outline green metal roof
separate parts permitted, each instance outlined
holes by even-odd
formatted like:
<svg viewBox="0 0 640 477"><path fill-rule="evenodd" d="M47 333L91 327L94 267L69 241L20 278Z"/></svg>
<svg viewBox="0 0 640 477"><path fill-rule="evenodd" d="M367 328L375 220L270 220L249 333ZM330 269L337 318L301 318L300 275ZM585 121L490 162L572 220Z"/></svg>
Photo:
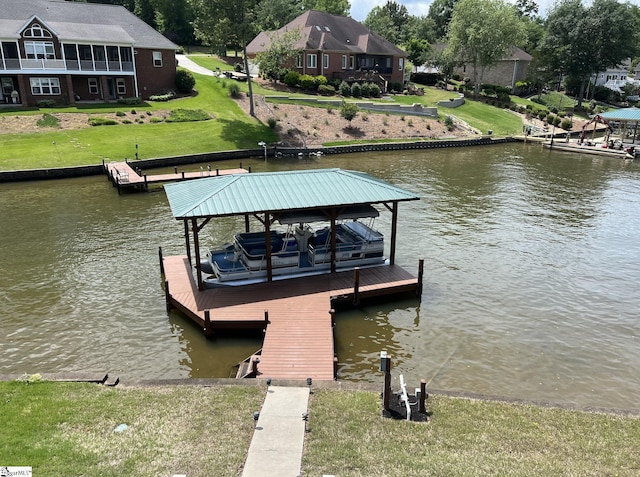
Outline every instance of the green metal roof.
<svg viewBox="0 0 640 477"><path fill-rule="evenodd" d="M640 108L633 107L627 108L609 111L599 114L599 116L608 121L640 121Z"/></svg>
<svg viewBox="0 0 640 477"><path fill-rule="evenodd" d="M240 174L216 176L164 185L173 216L177 219L237 215L250 213L286 211L324 208L347 205L372 204L399 201L419 200L419 196L364 173L355 171L332 169Z"/></svg>

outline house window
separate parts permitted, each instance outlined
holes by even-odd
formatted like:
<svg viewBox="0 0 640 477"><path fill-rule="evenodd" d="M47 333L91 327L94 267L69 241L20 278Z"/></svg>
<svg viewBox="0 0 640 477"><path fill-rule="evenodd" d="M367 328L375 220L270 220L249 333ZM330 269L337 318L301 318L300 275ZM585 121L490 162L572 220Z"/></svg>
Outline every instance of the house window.
<svg viewBox="0 0 640 477"><path fill-rule="evenodd" d="M162 58L162 52L158 51L154 51L153 54L153 65L156 67L162 67L163 63Z"/></svg>
<svg viewBox="0 0 640 477"><path fill-rule="evenodd" d="M404 58L399 58L399 64L398 62L399 68L399 70L402 71L404 70Z"/></svg>
<svg viewBox="0 0 640 477"><path fill-rule="evenodd" d="M350 56L349 59L349 67L350 69L354 69L355 62L354 57L355 56Z"/></svg>
<svg viewBox="0 0 640 477"><path fill-rule="evenodd" d="M59 78L30 78L31 91L33 95L61 95L60 87Z"/></svg>
<svg viewBox="0 0 640 477"><path fill-rule="evenodd" d="M23 36L26 38L53 38L50 32L44 29L38 24L33 24L32 26L24 31Z"/></svg>
<svg viewBox="0 0 640 477"><path fill-rule="evenodd" d="M126 86L124 78L116 78L116 84L117 94L120 95L125 95L126 93Z"/></svg>
<svg viewBox="0 0 640 477"><path fill-rule="evenodd" d="M55 55L53 42L35 42L29 41L24 43L25 52L27 59L55 59Z"/></svg>
<svg viewBox="0 0 640 477"><path fill-rule="evenodd" d="M347 57L346 55L342 55L341 66L342 69L346 69L347 67Z"/></svg>
<svg viewBox="0 0 640 477"><path fill-rule="evenodd" d="M307 54L307 67L310 68L317 68L317 54Z"/></svg>
<svg viewBox="0 0 640 477"><path fill-rule="evenodd" d="M323 67L324 69L328 69L329 67L329 56L328 54L324 54L323 57Z"/></svg>
<svg viewBox="0 0 640 477"><path fill-rule="evenodd" d="M98 82L97 78L88 78L88 87L89 93L95 95L99 94Z"/></svg>
<svg viewBox="0 0 640 477"><path fill-rule="evenodd" d="M303 66L303 58L302 54L298 54L296 58L296 67L298 68L302 68Z"/></svg>

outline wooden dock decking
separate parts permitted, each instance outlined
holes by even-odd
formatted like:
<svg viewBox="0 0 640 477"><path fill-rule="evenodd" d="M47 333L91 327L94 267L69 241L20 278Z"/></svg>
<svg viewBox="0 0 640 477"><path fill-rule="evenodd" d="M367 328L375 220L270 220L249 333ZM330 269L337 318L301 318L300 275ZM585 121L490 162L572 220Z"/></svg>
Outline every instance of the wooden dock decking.
<svg viewBox="0 0 640 477"><path fill-rule="evenodd" d="M231 329L254 328L264 329L265 333L257 377L287 379L303 379L332 380L336 378L332 307L339 301L354 301L354 270L299 278L287 279L236 287L228 287L199 291L186 256L162 257L162 266L165 278L167 305L178 309L195 322L207 333L214 333L216 329ZM359 269L358 294L359 299L410 292L418 292L419 286L418 279L397 265Z"/></svg>
<svg viewBox="0 0 640 477"><path fill-rule="evenodd" d="M187 172L184 171L178 172L176 168L174 173L170 173L151 175L142 174L140 170L135 170L130 163L124 161L122 162L113 162L105 163L105 170L110 180L119 191L124 188L131 188L141 190L147 190L149 185L215 176L234 174L248 173L249 171L243 168L229 169L221 170L208 168L204 170Z"/></svg>

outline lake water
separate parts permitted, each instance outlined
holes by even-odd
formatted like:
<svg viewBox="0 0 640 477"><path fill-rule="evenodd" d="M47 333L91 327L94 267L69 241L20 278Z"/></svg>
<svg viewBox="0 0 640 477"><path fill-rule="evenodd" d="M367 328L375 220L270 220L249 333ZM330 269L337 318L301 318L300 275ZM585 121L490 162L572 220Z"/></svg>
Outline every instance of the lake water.
<svg viewBox="0 0 640 477"><path fill-rule="evenodd" d="M363 171L419 194L422 200L400 204L397 264L416 272L419 257L425 259L425 280L422 301L408 300L341 313L337 316L336 337L340 379L380 383L379 353L386 349L393 359L395 379L402 372L411 386L426 378L431 388L580 405L640 409L640 162L546 151L535 145L512 144L499 146L318 157L242 161L255 172L310 168L336 167ZM124 379L228 377L237 363L260 347L260 337L227 337L207 341L199 330L177 312L166 313L158 263L158 246L167 254L185 254L182 224L172 218L164 191L118 195L104 176L80 179L0 185L0 334L2 346L0 374L105 371ZM227 241L243 224L231 218L206 226L201 239L206 246ZM390 213L382 213L375 226L388 233ZM237 161L215 164L215 168L238 167Z"/></svg>

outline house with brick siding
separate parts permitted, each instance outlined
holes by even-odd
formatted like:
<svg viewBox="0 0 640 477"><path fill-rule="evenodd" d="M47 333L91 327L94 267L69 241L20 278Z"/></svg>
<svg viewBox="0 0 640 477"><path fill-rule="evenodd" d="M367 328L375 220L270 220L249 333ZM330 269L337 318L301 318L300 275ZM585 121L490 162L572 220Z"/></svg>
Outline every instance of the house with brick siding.
<svg viewBox="0 0 640 477"><path fill-rule="evenodd" d="M177 46L122 6L69 2L58 0L0 0L0 104L37 105L40 100L52 100L59 104L73 104L77 102L108 102L129 97L147 98L175 88Z"/></svg>
<svg viewBox="0 0 640 477"><path fill-rule="evenodd" d="M257 54L266 50L270 47L272 39L289 31L296 30L300 31L300 37L294 47L302 52L292 64L282 65L303 74L325 76L328 80L339 79L351 83L357 81L377 82L382 90L386 92L388 83L402 83L404 79L404 70L406 59L405 52L381 36L373 32L352 18L334 15L324 12L311 10L302 14L276 32L262 32L247 45L247 57L253 61Z"/></svg>

